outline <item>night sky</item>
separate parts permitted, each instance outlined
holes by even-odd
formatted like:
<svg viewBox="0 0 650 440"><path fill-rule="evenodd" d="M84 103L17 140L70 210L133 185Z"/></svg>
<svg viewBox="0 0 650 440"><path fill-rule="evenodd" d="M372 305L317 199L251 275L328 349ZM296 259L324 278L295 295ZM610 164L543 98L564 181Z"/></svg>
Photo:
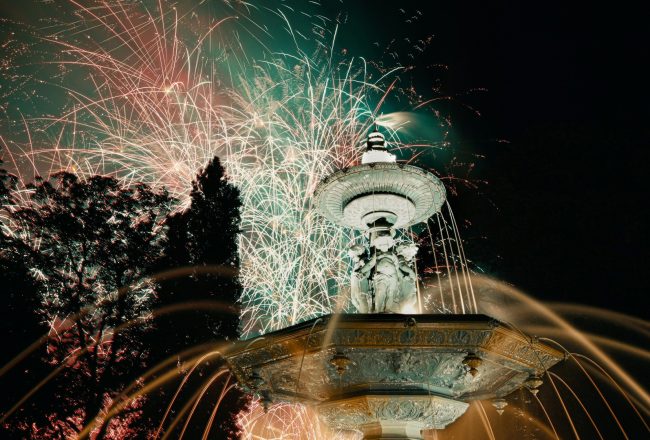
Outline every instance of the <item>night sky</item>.
<svg viewBox="0 0 650 440"><path fill-rule="evenodd" d="M620 4L558 2L405 2L399 3L406 11L421 10L426 19L416 26L430 28L437 38L428 58L450 66L445 79L454 93L482 86L488 91L467 100L482 113L481 118L456 116L456 129L470 146L487 158L478 161L473 176L490 182L479 189L483 195L454 198L453 207L474 224L465 235L471 245L468 254L494 274L538 298L552 301L575 302L621 311L648 318L646 268L648 253L647 167L648 161L648 71L650 34L640 9ZM374 9L366 14L382 14Z"/></svg>
<svg viewBox="0 0 650 440"><path fill-rule="evenodd" d="M457 219L462 220L466 257L490 275L514 285L535 298L545 301L586 304L650 319L647 280L650 242L648 198L649 129L650 28L641 7L619 3L531 2L501 0L476 2L403 0L392 2L322 0L324 12L335 16L342 9L349 11L339 35L340 47L353 56L379 57L387 41L398 38L397 46L411 46L402 40L410 35L415 39L433 35L431 43L414 64L432 66L430 75L414 73L413 83L426 95L435 83L458 104L445 104L452 115L453 126L450 140L460 159L474 162L469 177L478 183L476 188L460 188L450 198ZM35 24L34 2L17 3L0 1L0 18ZM646 372L632 370L643 386L648 382ZM627 336L611 335L625 342ZM645 368L642 361L635 368Z"/></svg>
<svg viewBox="0 0 650 440"><path fill-rule="evenodd" d="M646 170L648 147L648 29L640 9L624 5L572 4L557 1L538 3L507 1L475 2L423 2L407 0L379 5L374 2L346 2L343 8L349 10L348 25L342 29L339 39L355 55L372 57L372 41L386 41L393 35L434 35L433 42L418 63L445 64L449 69L437 72L444 84L444 90L482 113L480 117L464 110L452 112L458 148L480 156L471 177L488 183L451 199L458 216L472 222L464 234L468 242L468 256L488 272L543 300L583 303L618 310L648 318L645 279L648 245L646 197ZM34 20L33 4L1 4L0 14L16 21ZM340 2L324 2L324 9L333 13L341 9ZM418 87L426 89L432 83L419 76ZM418 11L422 14L419 20L407 22ZM479 88L487 90L466 95L467 91Z"/></svg>
<svg viewBox="0 0 650 440"><path fill-rule="evenodd" d="M502 276L540 298L596 305L648 317L646 271L649 241L646 227L650 223L647 209L648 119L647 94L648 29L641 21L641 12L624 6L568 6L563 2L546 2L523 9L514 2L504 2L500 6L487 9L474 8L464 11L471 34L457 33L465 56L458 61L459 81L482 82L490 91L484 110L486 123L496 135L502 136L512 142L489 152L485 172L492 184L489 192L501 210L485 227L491 242L503 258Z"/></svg>

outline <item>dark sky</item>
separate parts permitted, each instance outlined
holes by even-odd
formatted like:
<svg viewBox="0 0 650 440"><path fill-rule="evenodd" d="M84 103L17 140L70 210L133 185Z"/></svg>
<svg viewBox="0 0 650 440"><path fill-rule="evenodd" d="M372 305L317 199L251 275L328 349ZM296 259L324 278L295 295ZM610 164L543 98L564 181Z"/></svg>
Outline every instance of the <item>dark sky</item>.
<svg viewBox="0 0 650 440"><path fill-rule="evenodd" d="M350 10L350 24L340 38L362 54L367 44L396 34L435 35L423 62L449 66L443 77L445 90L481 111L480 119L470 112L454 111L454 133L460 149L470 150L481 156L471 177L488 182L475 190L462 191L451 200L457 218L471 221L464 231L467 256L490 274L515 285L538 299L593 305L650 319L647 280L650 262L648 174L650 132L648 102L650 26L643 8L618 2L600 2L485 0L481 2L414 0L384 2L347 0L344 7ZM23 21L33 17L30 7L0 0L0 14ZM419 10L422 18L411 24L404 21ZM483 87L488 91L464 96L466 90ZM331 0L332 10L340 9L339 0ZM645 382L641 370L636 377ZM426 78L418 79L426 87Z"/></svg>
<svg viewBox="0 0 650 440"><path fill-rule="evenodd" d="M490 91L484 110L485 118L494 131L512 142L494 154L488 153L487 174L493 183L491 193L501 211L495 220L504 226L488 225L495 248L503 252L504 276L539 297L591 304L636 314L647 318L647 287L644 267L648 260L647 208L648 120L648 28L642 21L643 14L622 4L603 6L568 6L563 3L544 2L522 9L517 2L503 2L502 6L463 12L473 33L461 39L466 55L460 61L469 81L483 82Z"/></svg>
<svg viewBox="0 0 650 440"><path fill-rule="evenodd" d="M484 196L454 199L454 207L473 221L473 228L465 236L470 240L470 255L490 271L539 298L596 305L649 318L646 279L649 243L647 228L650 219L647 208L648 121L648 72L650 32L641 10L621 3L527 2L510 1L468 2L426 2L400 1L399 8L422 11L425 18L416 26L430 28L436 37L435 50L427 53L432 62L442 62L450 66L446 80L453 92L484 86L488 91L472 101L483 115L465 124L462 115L455 126L487 158L478 162L474 177L487 179L489 183L480 189ZM382 11L368 8L365 13L382 15ZM496 143L493 139L506 139L510 143ZM396 11L394 2L386 10ZM484 201L489 198L497 208Z"/></svg>
<svg viewBox="0 0 650 440"><path fill-rule="evenodd" d="M395 35L435 35L423 62L448 65L444 78L446 91L459 94L476 87L488 90L462 99L481 111L481 118L459 111L454 118L454 129L464 147L486 157L478 161L473 177L489 183L451 200L458 217L470 219L473 226L465 232L469 257L491 273L542 299L584 303L623 311L648 318L645 277L649 246L646 171L648 160L648 45L650 34L642 9L621 3L601 5L594 3L495 1L474 2L402 0L398 2L346 2L344 8L350 9L350 22L341 41L358 41L360 46ZM30 7L0 5L1 13L15 19L30 19ZM324 9L340 10L338 1L325 2ZM406 19L419 11L423 14L417 22L407 23Z"/></svg>

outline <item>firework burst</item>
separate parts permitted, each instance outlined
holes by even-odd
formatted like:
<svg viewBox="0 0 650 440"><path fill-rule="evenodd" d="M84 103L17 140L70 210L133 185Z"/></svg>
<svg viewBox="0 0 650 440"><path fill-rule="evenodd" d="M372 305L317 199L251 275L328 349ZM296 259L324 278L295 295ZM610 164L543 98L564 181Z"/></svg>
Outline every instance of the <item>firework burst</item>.
<svg viewBox="0 0 650 440"><path fill-rule="evenodd" d="M245 62L245 54L237 54L233 47L241 39L227 40L229 21L235 21L235 15L225 15L205 24L203 33L189 32L190 24L197 24L195 14L160 7L156 13L125 3L99 2L92 8L72 2L80 19L44 38L62 53L56 64L74 73L74 81L84 71L84 86L70 84L71 78L61 81L71 104L55 117L41 117L30 121L38 132L50 134L53 147L28 149L32 163L49 163L49 169L63 168L83 174L111 174L129 182L145 182L157 187L165 186L180 202L177 210L187 205L190 184L199 169L214 156L221 156L231 180L240 188L243 203L240 251L242 263L241 276L244 287L242 325L243 335L264 333L328 313L338 308L335 299L346 290L348 267L344 249L355 239L350 233L325 221L311 210L311 194L320 180L337 169L348 167L357 161L359 140L374 122L383 125L396 148L406 147L399 140L400 118L381 115L381 106L390 92L397 93L395 86L401 67L390 68L363 60L333 57L334 47L324 44L337 33L335 23L331 35L319 27L313 32L318 41L312 53L304 51L297 42L301 37L284 14L279 14L293 43L291 52L267 53L263 60Z"/></svg>
<svg viewBox="0 0 650 440"><path fill-rule="evenodd" d="M373 124L382 125L393 148L409 150L448 146L443 135L438 142L406 144L399 138L409 118L407 113L387 115L382 108L392 93L411 98L414 90L398 88L399 75L409 68L334 55L337 24L312 14L312 50L302 49L306 36L292 26L286 10L271 11L287 34L291 49L277 53L260 44L264 55L253 60L247 53L241 33L270 32L242 5L208 21L194 6L182 12L166 4L148 8L129 2L97 2L88 7L71 0L74 20L51 26L40 42L56 49L56 88L64 92L66 105L49 115L25 119L27 146L21 148L35 173L45 174L63 168L83 175L110 174L127 183L142 182L167 189L179 202L177 209L187 207L190 186L198 171L215 156L221 157L231 181L240 188L242 203L240 244L242 295L242 335L262 334L345 308L349 273L348 246L360 237L321 218L311 207L311 196L319 181L336 170L357 164L360 141ZM438 293L423 294L423 303L432 310L447 312L472 312L471 285L458 233L450 209L447 217L440 216L432 221L431 249L441 257L435 268L434 287L440 287L441 306L437 303ZM290 417L287 406L272 408L269 416L260 417L255 410L240 421L249 433L256 431L260 421L279 417L303 428L314 415L301 408ZM443 116L434 113L442 127L449 123ZM400 239L413 240L416 234L411 230ZM38 142L30 134L39 134Z"/></svg>

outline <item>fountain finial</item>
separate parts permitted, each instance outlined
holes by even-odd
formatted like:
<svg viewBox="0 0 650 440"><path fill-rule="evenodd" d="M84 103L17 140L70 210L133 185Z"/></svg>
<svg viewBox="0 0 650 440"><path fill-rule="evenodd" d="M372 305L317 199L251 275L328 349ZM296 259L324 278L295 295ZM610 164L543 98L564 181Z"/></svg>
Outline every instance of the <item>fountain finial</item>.
<svg viewBox="0 0 650 440"><path fill-rule="evenodd" d="M385 137L378 129L377 125L375 124L374 129L368 136L366 139L366 150L362 157L362 164L375 163L394 163L396 160L396 156L388 151L387 149Z"/></svg>

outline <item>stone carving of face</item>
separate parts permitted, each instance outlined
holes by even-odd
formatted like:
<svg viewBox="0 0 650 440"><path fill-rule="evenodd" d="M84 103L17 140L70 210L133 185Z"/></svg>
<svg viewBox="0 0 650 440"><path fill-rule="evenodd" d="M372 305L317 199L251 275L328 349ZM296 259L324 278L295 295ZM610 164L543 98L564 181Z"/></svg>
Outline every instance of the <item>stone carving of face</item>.
<svg viewBox="0 0 650 440"><path fill-rule="evenodd" d="M358 260L362 256L365 251L365 248L360 245L356 244L352 246L351 246L348 252L349 257L354 260Z"/></svg>
<svg viewBox="0 0 650 440"><path fill-rule="evenodd" d="M373 243L374 247L382 252L386 252L394 246L394 240L391 236L387 234L388 235L382 235L374 238Z"/></svg>

